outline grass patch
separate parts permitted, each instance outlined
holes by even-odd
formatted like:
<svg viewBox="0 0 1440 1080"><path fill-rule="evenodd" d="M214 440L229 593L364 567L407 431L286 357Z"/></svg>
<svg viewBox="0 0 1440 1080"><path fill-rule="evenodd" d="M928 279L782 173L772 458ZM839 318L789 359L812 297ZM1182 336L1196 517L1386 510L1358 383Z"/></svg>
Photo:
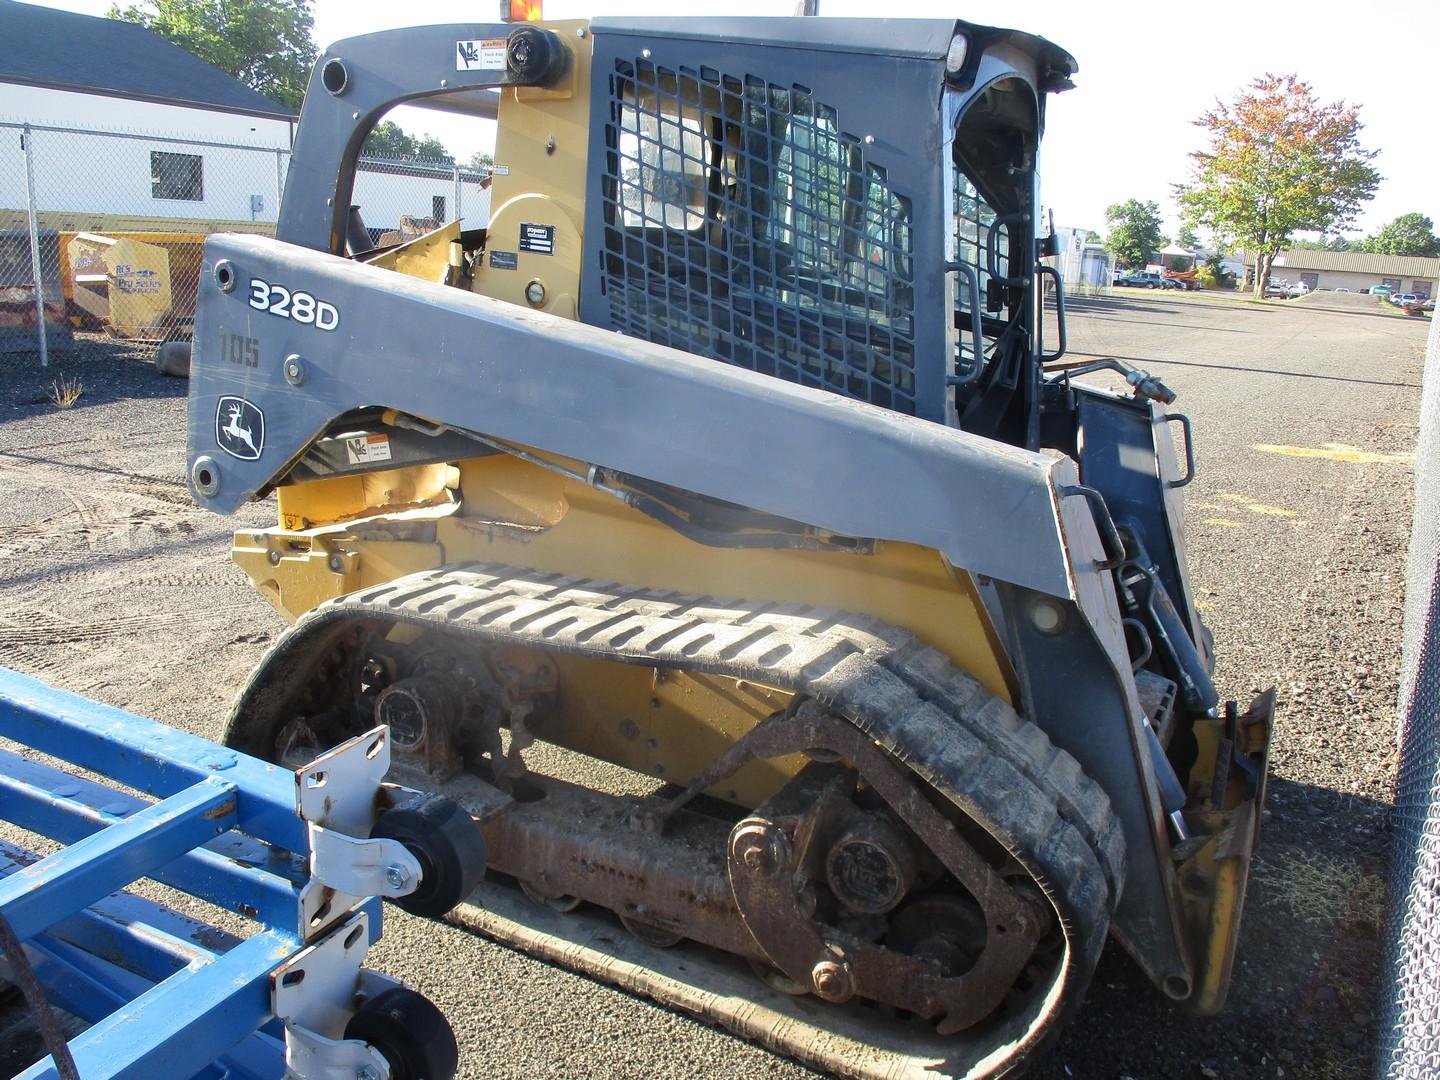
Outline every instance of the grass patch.
<svg viewBox="0 0 1440 1080"><path fill-rule="evenodd" d="M72 379L63 375L51 383L50 400L57 408L66 409L72 408L84 393L84 387L78 376Z"/></svg>
<svg viewBox="0 0 1440 1080"><path fill-rule="evenodd" d="M1256 858L1252 872L1272 896L1274 902L1288 909L1293 917L1306 923L1321 924L1351 920L1368 922L1377 927L1383 926L1386 898L1386 883L1379 875L1366 872L1354 863L1333 858L1317 851L1291 849L1274 860Z"/></svg>

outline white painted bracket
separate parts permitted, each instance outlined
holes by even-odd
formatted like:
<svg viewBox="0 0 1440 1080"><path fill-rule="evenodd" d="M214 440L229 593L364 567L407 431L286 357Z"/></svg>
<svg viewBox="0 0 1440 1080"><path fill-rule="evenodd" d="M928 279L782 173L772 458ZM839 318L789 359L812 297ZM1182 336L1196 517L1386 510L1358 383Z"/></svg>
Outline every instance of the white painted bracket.
<svg viewBox="0 0 1440 1080"><path fill-rule="evenodd" d="M334 925L362 897L374 895L391 898L407 895L420 884L421 867L417 859L397 840L368 838L376 819L377 796L390 764L389 729L383 725L342 743L295 772L297 813L307 822L310 851L310 881L301 892L301 919L310 941Z"/></svg>
<svg viewBox="0 0 1440 1080"><path fill-rule="evenodd" d="M376 795L390 766L389 728L380 726L336 746L296 772L297 810L303 820L357 837L367 837L376 819Z"/></svg>
<svg viewBox="0 0 1440 1080"><path fill-rule="evenodd" d="M370 939L367 912L356 911L336 928L277 967L272 979L271 1002L273 1014L284 1023L286 1040L286 1077L302 1080L389 1080L391 1070L384 1056L365 1043L343 1038L358 993L374 994L399 983L361 967Z"/></svg>
<svg viewBox="0 0 1440 1080"><path fill-rule="evenodd" d="M312 878L337 891L356 896L400 897L413 892L420 882L422 868L415 856L398 840L377 838L360 839L311 823L308 827L310 850L310 870Z"/></svg>

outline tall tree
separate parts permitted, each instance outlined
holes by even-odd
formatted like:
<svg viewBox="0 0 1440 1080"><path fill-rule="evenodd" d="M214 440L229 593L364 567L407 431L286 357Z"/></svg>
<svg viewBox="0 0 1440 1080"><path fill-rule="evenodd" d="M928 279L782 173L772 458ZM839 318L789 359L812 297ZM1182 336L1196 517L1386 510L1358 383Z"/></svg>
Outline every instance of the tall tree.
<svg viewBox="0 0 1440 1080"><path fill-rule="evenodd" d="M454 160L438 137L427 134L417 139L406 132L395 121L383 120L372 129L364 144L363 153L369 156L396 159L421 159L438 163L453 164Z"/></svg>
<svg viewBox="0 0 1440 1080"><path fill-rule="evenodd" d="M1194 122L1208 133L1209 147L1193 155L1193 182L1179 192L1182 212L1226 240L1244 245L1256 256L1255 296L1263 297L1274 256L1287 245L1295 231L1329 231L1351 223L1363 202L1371 198L1382 177L1370 164L1377 154L1360 147L1358 108L1341 101L1325 104L1316 100L1311 86L1294 75L1266 75L1258 78L1230 104L1221 102Z"/></svg>
<svg viewBox="0 0 1440 1080"><path fill-rule="evenodd" d="M1404 256L1440 257L1440 237L1435 236L1433 219L1418 212L1412 212L1400 216L1384 226L1378 234L1361 242L1361 250L1374 253Z"/></svg>
<svg viewBox="0 0 1440 1080"><path fill-rule="evenodd" d="M313 27L311 0L144 0L123 9L113 3L107 17L141 24L276 101L298 111L318 51L311 38Z"/></svg>
<svg viewBox="0 0 1440 1080"><path fill-rule="evenodd" d="M428 133L415 140L415 156L426 161L454 165L454 157L449 153L441 140L437 137Z"/></svg>
<svg viewBox="0 0 1440 1080"><path fill-rule="evenodd" d="M1201 245L1192 225L1188 223L1182 223L1180 231L1176 239L1177 246L1193 251Z"/></svg>
<svg viewBox="0 0 1440 1080"><path fill-rule="evenodd" d="M1365 241L1352 242L1342 235L1326 236L1322 233L1319 240L1298 239L1292 240L1288 246L1292 249L1342 252L1366 250L1364 246Z"/></svg>
<svg viewBox="0 0 1440 1080"><path fill-rule="evenodd" d="M1129 268L1144 268L1153 252L1164 246L1166 240L1161 230L1162 221L1158 204L1152 201L1145 202L1132 198L1120 203L1111 205L1105 210L1108 233L1105 243L1106 249L1113 254L1120 265Z"/></svg>

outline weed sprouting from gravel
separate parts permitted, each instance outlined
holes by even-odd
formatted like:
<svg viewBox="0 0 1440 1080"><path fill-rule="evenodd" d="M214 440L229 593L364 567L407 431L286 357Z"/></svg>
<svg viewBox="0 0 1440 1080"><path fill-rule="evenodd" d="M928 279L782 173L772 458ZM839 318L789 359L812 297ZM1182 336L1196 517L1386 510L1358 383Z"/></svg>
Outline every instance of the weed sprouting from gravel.
<svg viewBox="0 0 1440 1080"><path fill-rule="evenodd" d="M62 375L58 380L52 381L50 400L57 408L68 409L75 405L84 392L83 384L78 377L72 378Z"/></svg>
<svg viewBox="0 0 1440 1080"><path fill-rule="evenodd" d="M1262 882L1276 903L1285 906L1293 917L1301 921L1318 924L1351 920L1367 922L1377 927L1382 924L1386 896L1384 879L1350 862L1315 851L1282 849L1278 858L1256 858L1252 871L1257 881Z"/></svg>

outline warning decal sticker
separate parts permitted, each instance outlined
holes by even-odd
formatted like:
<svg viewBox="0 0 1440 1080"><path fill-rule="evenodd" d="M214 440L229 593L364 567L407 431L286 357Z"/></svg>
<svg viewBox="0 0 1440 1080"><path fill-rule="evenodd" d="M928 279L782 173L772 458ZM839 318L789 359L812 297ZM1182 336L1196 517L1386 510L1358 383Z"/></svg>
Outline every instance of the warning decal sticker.
<svg viewBox="0 0 1440 1080"><path fill-rule="evenodd" d="M456 70L463 71L479 69L492 70L503 70L506 66L506 38L496 39L464 40L456 42Z"/></svg>
<svg viewBox="0 0 1440 1080"><path fill-rule="evenodd" d="M380 461L391 461L391 449L388 436L384 434L369 434L345 438L347 457L350 464L359 465Z"/></svg>

